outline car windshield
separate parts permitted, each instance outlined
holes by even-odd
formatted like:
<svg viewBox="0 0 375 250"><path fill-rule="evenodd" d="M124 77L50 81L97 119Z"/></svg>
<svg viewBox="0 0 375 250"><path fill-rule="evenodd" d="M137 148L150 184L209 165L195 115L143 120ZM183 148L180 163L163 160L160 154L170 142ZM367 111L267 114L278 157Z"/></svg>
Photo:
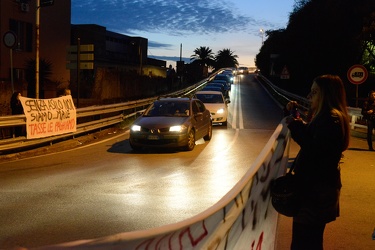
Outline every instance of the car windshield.
<svg viewBox="0 0 375 250"><path fill-rule="evenodd" d="M189 116L189 102L182 102L162 101L156 101L144 114L144 116Z"/></svg>
<svg viewBox="0 0 375 250"><path fill-rule="evenodd" d="M196 95L198 99L199 99L204 103L224 103L224 101L221 95L215 94L198 94Z"/></svg>

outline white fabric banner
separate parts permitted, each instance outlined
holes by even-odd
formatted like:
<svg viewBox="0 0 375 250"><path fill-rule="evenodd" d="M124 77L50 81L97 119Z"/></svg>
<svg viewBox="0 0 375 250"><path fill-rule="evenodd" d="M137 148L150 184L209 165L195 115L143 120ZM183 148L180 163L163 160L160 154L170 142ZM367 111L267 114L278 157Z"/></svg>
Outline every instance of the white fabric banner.
<svg viewBox="0 0 375 250"><path fill-rule="evenodd" d="M27 139L39 138L62 134L68 133L76 131L76 110L71 95L69 95L51 99L35 99L23 97L19 97L22 104L26 118L26 134Z"/></svg>
<svg viewBox="0 0 375 250"><path fill-rule="evenodd" d="M272 207L270 193L270 184L273 179L285 173L289 154L290 133L283 121L277 128L260 154L241 180L216 204L205 211L189 219L173 224L147 230L122 233L111 236L96 239L75 241L56 245L34 248L39 250L54 249L103 249L122 250L127 249L148 250L167 249L171 250L196 249L209 249L222 250L226 249L237 250L249 249L256 250L273 250L275 246L276 233L278 214Z"/></svg>

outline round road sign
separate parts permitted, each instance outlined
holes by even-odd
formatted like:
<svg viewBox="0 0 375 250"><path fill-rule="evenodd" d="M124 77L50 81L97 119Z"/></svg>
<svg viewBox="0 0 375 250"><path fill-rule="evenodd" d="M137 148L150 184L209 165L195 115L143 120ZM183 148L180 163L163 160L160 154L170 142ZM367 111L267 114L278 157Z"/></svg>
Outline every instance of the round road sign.
<svg viewBox="0 0 375 250"><path fill-rule="evenodd" d="M9 31L4 34L3 39L5 46L9 48L13 48L16 44L16 40L17 40L15 33L11 31Z"/></svg>
<svg viewBox="0 0 375 250"><path fill-rule="evenodd" d="M367 69L362 65L354 65L348 70L347 75L347 77L350 82L354 84L361 84L367 80L368 74Z"/></svg>

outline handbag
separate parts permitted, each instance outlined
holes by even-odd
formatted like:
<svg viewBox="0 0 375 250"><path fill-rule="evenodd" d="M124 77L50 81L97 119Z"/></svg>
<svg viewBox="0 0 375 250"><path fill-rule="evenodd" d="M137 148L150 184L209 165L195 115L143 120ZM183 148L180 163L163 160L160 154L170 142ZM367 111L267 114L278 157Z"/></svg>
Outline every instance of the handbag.
<svg viewBox="0 0 375 250"><path fill-rule="evenodd" d="M295 176L292 172L295 165L295 161L294 161L288 172L284 175L277 178L272 181L270 191L272 204L277 212L288 217L292 217L298 214L299 208L299 204L296 192L296 183Z"/></svg>

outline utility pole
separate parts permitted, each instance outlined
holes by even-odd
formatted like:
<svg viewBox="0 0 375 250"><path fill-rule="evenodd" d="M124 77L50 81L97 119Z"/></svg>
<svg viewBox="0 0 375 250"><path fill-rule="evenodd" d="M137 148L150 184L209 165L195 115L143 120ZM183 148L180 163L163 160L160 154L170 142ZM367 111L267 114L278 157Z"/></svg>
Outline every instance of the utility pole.
<svg viewBox="0 0 375 250"><path fill-rule="evenodd" d="M39 99L39 49L40 43L39 45L40 40L39 35L40 37L40 0L36 0L36 48L35 73L35 89L36 99Z"/></svg>
<svg viewBox="0 0 375 250"><path fill-rule="evenodd" d="M39 54L40 46L40 8L42 7L51 6L54 4L54 0L36 0L36 46L35 73L35 87L36 99L39 99L39 79L40 81L39 75L40 77L39 70L39 64L40 58Z"/></svg>

